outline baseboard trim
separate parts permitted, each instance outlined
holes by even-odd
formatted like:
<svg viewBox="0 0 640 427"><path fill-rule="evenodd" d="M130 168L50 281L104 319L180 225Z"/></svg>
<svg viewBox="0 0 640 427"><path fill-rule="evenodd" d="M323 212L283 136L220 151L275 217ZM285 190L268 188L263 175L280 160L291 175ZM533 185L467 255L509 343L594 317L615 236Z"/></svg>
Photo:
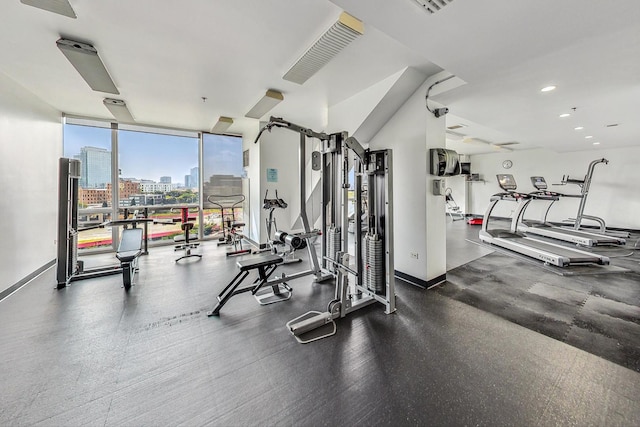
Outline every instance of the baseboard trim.
<svg viewBox="0 0 640 427"><path fill-rule="evenodd" d="M425 289L430 289L446 281L446 273L439 276L428 281L423 280L402 272L395 270L394 272L394 276L399 279L412 285Z"/></svg>
<svg viewBox="0 0 640 427"><path fill-rule="evenodd" d="M54 265L57 261L54 259L44 265L22 279L13 285L6 289L0 292L0 301L2 301L9 296L24 286L32 280Z"/></svg>

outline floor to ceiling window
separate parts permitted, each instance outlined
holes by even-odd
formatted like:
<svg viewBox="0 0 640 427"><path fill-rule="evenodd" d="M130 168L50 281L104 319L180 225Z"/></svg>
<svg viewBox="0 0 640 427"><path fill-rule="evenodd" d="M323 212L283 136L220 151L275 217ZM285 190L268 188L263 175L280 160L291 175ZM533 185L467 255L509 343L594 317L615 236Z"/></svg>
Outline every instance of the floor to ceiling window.
<svg viewBox="0 0 640 427"><path fill-rule="evenodd" d="M242 139L236 136L220 135L205 133L203 137L203 198L205 234L210 236L224 239L225 227L229 228L234 223L240 223L243 218L245 207L247 202L244 198L249 196L243 188L243 179L244 175L243 162Z"/></svg>
<svg viewBox="0 0 640 427"><path fill-rule="evenodd" d="M148 224L149 232L148 238L152 242L171 240L177 235L182 234L180 219L181 209L188 208L190 216L195 225L191 233L198 233L199 217L197 212L199 205L199 136L196 132L164 131L160 129L121 125L118 131L119 197L118 202L119 208L127 208L129 213L144 209L146 214L158 222Z"/></svg>
<svg viewBox="0 0 640 427"><path fill-rule="evenodd" d="M92 123L87 125L82 124L64 124L64 157L79 160L81 167L81 174L78 184L78 221L81 228L88 228L105 222L111 219L113 191L112 184L112 131L109 123ZM104 248L112 245L112 231L108 228L95 227L78 233L80 249Z"/></svg>
<svg viewBox="0 0 640 427"><path fill-rule="evenodd" d="M67 118L64 127L64 157L80 160L82 175L78 182L79 229L89 228L114 218L144 214L157 221L147 224L149 244L173 242L173 237L182 233L180 219L182 209L188 209L189 217L195 226L191 232L203 237L220 237L223 233L223 218L241 220L246 202L234 203L243 197L242 137L128 125L119 125L87 119ZM111 248L117 240L118 227L96 227L79 233L79 249L84 251L96 248ZM208 201L220 198L227 207L229 199L233 201L231 210L221 211L216 204ZM202 157L200 153L200 139L202 135Z"/></svg>

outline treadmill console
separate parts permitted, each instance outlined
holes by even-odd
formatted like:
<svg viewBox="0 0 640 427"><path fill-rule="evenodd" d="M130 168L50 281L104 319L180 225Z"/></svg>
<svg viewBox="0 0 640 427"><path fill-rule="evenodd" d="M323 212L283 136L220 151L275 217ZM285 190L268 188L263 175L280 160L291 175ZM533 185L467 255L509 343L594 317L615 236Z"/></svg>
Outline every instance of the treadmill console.
<svg viewBox="0 0 640 427"><path fill-rule="evenodd" d="M538 190L546 190L548 187L544 177L538 176L534 176L530 178L533 186Z"/></svg>
<svg viewBox="0 0 640 427"><path fill-rule="evenodd" d="M496 175L498 182L499 186L504 190L508 192L517 190L517 185L514 177L510 174L498 174Z"/></svg>

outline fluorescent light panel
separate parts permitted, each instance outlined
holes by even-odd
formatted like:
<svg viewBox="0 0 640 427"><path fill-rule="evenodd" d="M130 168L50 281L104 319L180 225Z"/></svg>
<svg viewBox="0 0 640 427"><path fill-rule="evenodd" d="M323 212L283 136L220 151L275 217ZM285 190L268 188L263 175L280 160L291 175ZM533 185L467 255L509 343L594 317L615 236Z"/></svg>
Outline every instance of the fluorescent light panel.
<svg viewBox="0 0 640 427"><path fill-rule="evenodd" d="M75 19L77 17L73 9L67 0L20 0L23 4L31 6L48 11L65 16Z"/></svg>
<svg viewBox="0 0 640 427"><path fill-rule="evenodd" d="M102 62L99 57L96 49L91 45L84 43L61 38L56 42L58 47L93 90L113 94L120 94Z"/></svg>
<svg viewBox="0 0 640 427"><path fill-rule="evenodd" d="M265 95L249 112L245 114L245 117L258 119L262 118L265 114L273 108L284 99L283 95L279 92L274 90L268 90Z"/></svg>
<svg viewBox="0 0 640 427"><path fill-rule="evenodd" d="M121 100L113 99L109 98L105 98L103 102L104 104L118 122L129 123L134 122L134 119L127 107L125 102Z"/></svg>
<svg viewBox="0 0 640 427"><path fill-rule="evenodd" d="M283 79L299 84L302 84L328 63L337 54L356 38L364 33L364 27L362 22L343 11L338 21L322 35L302 57L284 74Z"/></svg>
<svg viewBox="0 0 640 427"><path fill-rule="evenodd" d="M224 133L233 123L233 119L229 117L221 116L220 116L216 124L212 127L211 132L212 133Z"/></svg>

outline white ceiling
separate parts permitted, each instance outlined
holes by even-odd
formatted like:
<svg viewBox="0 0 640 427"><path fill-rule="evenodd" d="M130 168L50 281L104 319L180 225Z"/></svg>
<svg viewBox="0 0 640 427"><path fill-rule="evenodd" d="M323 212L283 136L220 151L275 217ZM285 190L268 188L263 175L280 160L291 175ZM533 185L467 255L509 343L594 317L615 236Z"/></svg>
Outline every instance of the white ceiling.
<svg viewBox="0 0 640 427"><path fill-rule="evenodd" d="M640 3L636 0L597 1L593 0L455 0L436 14L427 14L412 0L255 0L251 1L223 0L69 0L77 16L76 20L22 4L19 0L4 0L0 6L0 36L5 41L0 71L47 103L64 113L99 118L112 118L102 101L106 96L125 100L137 122L194 130L209 130L221 115L235 118L230 132L241 133L257 122L243 116L269 88L281 91L286 99L269 113L312 128L326 123L327 109L410 65L427 76L445 69L467 83L431 97L450 108L447 125L466 124L456 131L470 137L463 142L457 137L449 143L462 153L495 151L491 143L519 142L513 149L545 147L560 151L637 146L640 142ZM285 72L337 19L343 9L364 22L365 32L303 86L281 79ZM89 43L96 48L122 95L114 96L92 91L54 44L61 37ZM541 94L539 89L550 84L558 85L554 92ZM572 112L571 118L558 119L562 112ZM573 130L578 125L586 127L582 132Z"/></svg>

